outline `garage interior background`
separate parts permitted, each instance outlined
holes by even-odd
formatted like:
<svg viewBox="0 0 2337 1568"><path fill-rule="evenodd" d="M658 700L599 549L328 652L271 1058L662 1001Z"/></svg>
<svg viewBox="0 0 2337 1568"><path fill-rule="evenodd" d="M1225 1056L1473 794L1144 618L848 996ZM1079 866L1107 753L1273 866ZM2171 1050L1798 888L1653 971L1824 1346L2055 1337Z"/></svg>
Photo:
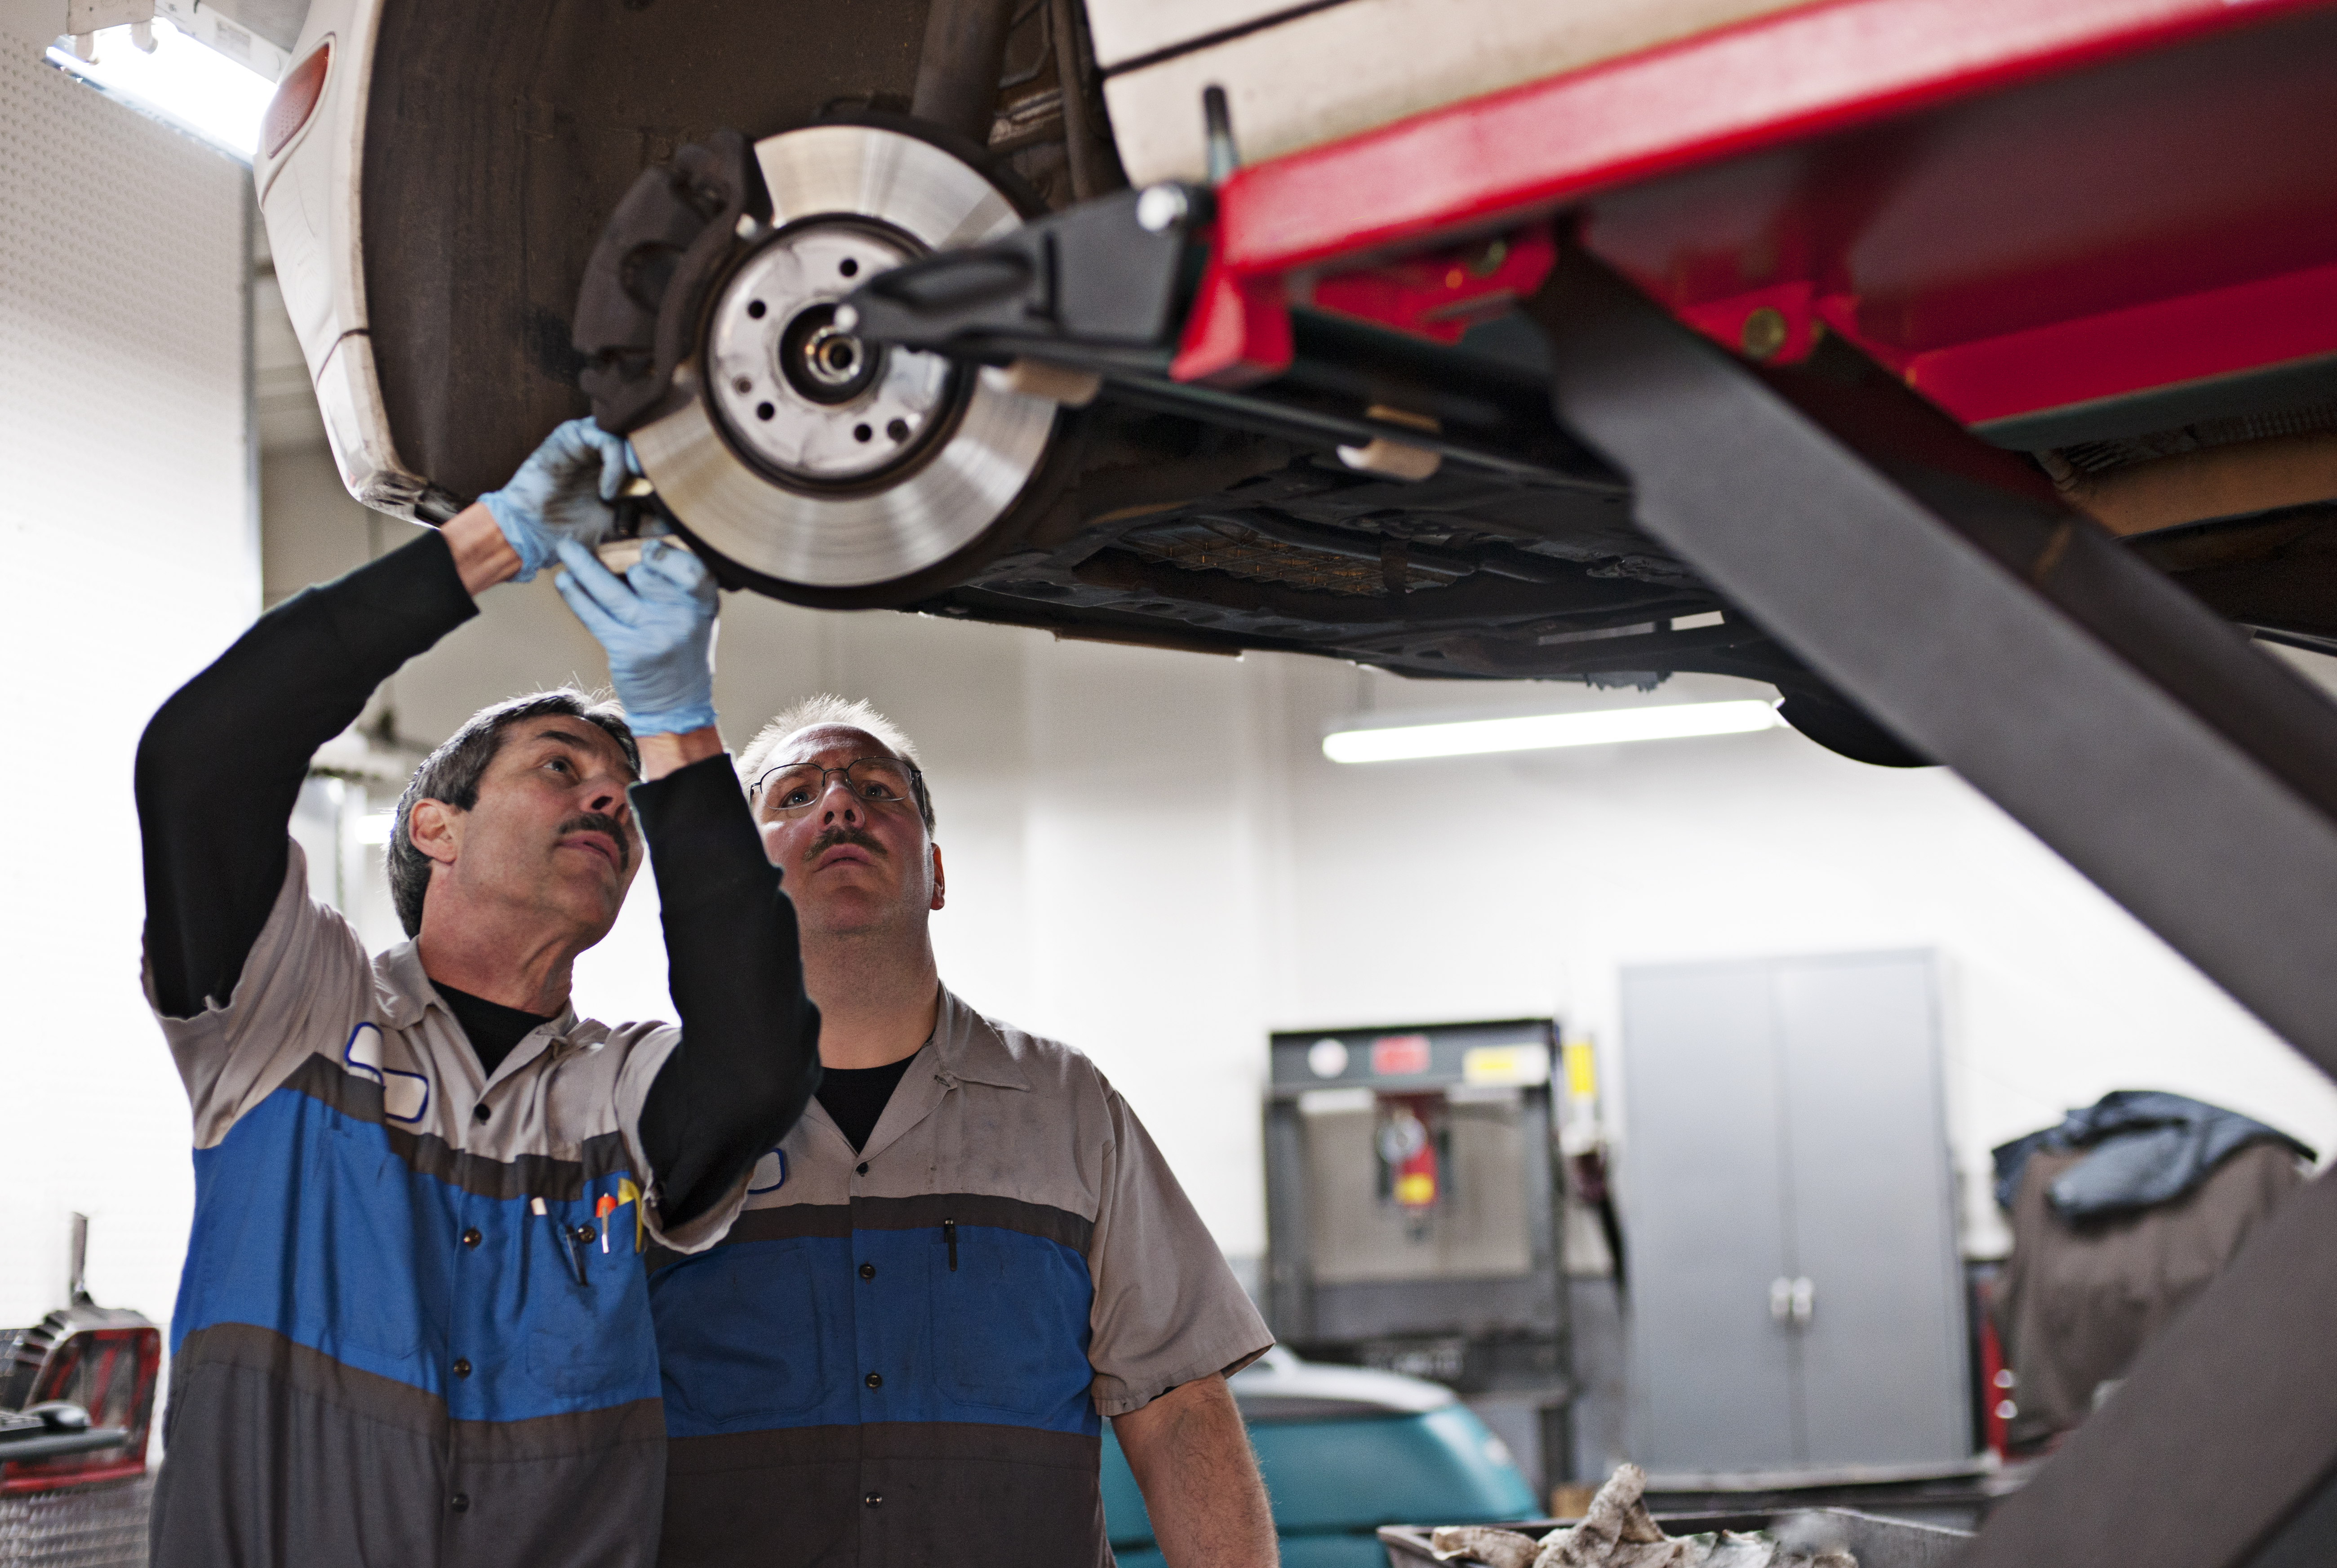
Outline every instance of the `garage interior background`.
<svg viewBox="0 0 2337 1568"><path fill-rule="evenodd" d="M1679 678L1648 697L1560 685L1419 683L1296 657L1224 659L1098 645L887 613L821 613L736 595L725 602L718 696L734 747L776 708L821 689L869 697L917 737L934 779L953 897L936 926L944 977L975 1004L1088 1050L1145 1116L1227 1252L1252 1276L1265 1242L1259 1110L1270 1030L1550 1014L1599 1047L1610 1131L1629 1092L1630 1041L1618 1036L1620 965L1921 946L1940 955L1948 1112L1967 1254L1995 1256L2007 1240L1986 1188L1987 1149L2117 1087L2160 1087L2217 1101L2329 1150L2337 1142L2337 1090L2117 906L1951 774L1866 769L1785 731L1502 758L1340 768L1321 756L1323 733L1355 723L1767 694L1727 681ZM192 1200L184 1097L135 987L141 894L129 769L139 730L160 701L274 601L403 542L410 525L361 509L342 494L249 218L248 173L231 159L50 70L21 28L0 32L0 437L11 602L0 626L15 760L0 785L14 828L4 936L17 1015L0 1047L13 1159L0 1274L0 1322L29 1322L63 1299L69 1213L93 1217L89 1279L98 1299L168 1316ZM565 679L602 680L599 652L544 583L496 591L484 614L401 674L384 695L400 739L426 747L486 700ZM652 888L642 881L615 936L579 968L579 1005L613 1019L666 1012ZM332 887L380 944L396 936L375 874L353 858ZM359 841L388 798L344 792L333 824L317 790L303 830ZM2292 655L2327 684L2337 662Z"/></svg>

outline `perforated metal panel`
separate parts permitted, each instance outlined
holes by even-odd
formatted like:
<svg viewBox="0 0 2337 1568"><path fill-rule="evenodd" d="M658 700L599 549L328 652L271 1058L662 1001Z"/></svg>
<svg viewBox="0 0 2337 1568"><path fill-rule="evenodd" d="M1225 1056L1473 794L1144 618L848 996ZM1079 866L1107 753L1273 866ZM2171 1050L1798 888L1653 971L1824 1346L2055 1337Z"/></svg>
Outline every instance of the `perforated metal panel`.
<svg viewBox="0 0 2337 1568"><path fill-rule="evenodd" d="M142 886L131 778L139 730L158 703L247 624L258 607L258 554L246 410L246 171L232 160L42 64L35 41L0 34L0 727L16 741L0 778L0 813L20 827L9 845L9 886L38 893L0 902L0 943L12 975L30 977L0 1056L9 1087L11 1168L26 1177L12 1207L12 1243L0 1258L0 1323L31 1323L58 1303L69 1210L97 1217L91 1282L104 1298L162 1316L173 1299L191 1208L186 1099L138 991Z"/></svg>
<svg viewBox="0 0 2337 1568"><path fill-rule="evenodd" d="M148 1561L148 1521L152 1500L152 1477L49 1492L0 1497L0 1568L142 1568Z"/></svg>

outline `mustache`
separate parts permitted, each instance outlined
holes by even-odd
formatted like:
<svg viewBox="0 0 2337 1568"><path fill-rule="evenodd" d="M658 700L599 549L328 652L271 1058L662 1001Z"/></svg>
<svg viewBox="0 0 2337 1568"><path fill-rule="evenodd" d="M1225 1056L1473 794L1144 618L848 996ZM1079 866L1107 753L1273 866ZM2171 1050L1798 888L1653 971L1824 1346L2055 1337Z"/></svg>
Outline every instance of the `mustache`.
<svg viewBox="0 0 2337 1568"><path fill-rule="evenodd" d="M632 838L627 826L618 818L606 813L586 813L566 819L558 828L556 838L562 838L578 831L598 831L608 835L616 846L620 870L630 869Z"/></svg>
<svg viewBox="0 0 2337 1568"><path fill-rule="evenodd" d="M858 827L845 825L824 831L805 851L803 859L808 865L830 849L845 844L865 848L873 858L885 858L889 852L872 834Z"/></svg>

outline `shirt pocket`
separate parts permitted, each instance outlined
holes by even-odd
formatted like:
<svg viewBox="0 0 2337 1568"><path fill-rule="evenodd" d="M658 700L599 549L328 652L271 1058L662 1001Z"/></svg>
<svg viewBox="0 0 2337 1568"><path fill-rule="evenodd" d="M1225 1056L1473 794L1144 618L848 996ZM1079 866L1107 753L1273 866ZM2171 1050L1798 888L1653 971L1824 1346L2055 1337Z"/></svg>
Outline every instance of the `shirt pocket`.
<svg viewBox="0 0 2337 1568"><path fill-rule="evenodd" d="M641 1269L631 1251L629 1229L622 1247L604 1255L599 1249L600 1225L592 1226L593 1240L579 1240L573 1232L583 1221L572 1215L563 1220L556 1213L546 1217L529 1216L523 1223L527 1245L541 1251L531 1260L526 1358L530 1378L560 1399L596 1405L655 1396L656 1350L649 1328Z"/></svg>
<svg viewBox="0 0 2337 1568"><path fill-rule="evenodd" d="M411 1376L405 1364L418 1354L423 1338L424 1293L413 1283L414 1264L444 1229L447 1205L433 1181L415 1174L391 1149L382 1126L319 1106L302 1127L303 1167L298 1186L287 1195L294 1253L299 1259L293 1293L298 1319L318 1321L313 1337L295 1327L294 1337L366 1368L390 1376Z"/></svg>
<svg viewBox="0 0 2337 1568"><path fill-rule="evenodd" d="M1093 1375L1087 1356L1092 1288L1084 1259L1056 1243L999 1227L951 1223L935 1229L927 1259L941 1392L954 1403L1026 1416L1079 1420Z"/></svg>
<svg viewBox="0 0 2337 1568"><path fill-rule="evenodd" d="M850 1269L845 1244L824 1238L731 1244L667 1266L657 1277L650 1291L671 1436L692 1436L709 1430L798 1425L830 1402L851 1407L849 1377L854 1359L849 1343L829 1343L839 1335L848 1338L850 1318L823 1285ZM829 1418L850 1420L849 1413L833 1412Z"/></svg>

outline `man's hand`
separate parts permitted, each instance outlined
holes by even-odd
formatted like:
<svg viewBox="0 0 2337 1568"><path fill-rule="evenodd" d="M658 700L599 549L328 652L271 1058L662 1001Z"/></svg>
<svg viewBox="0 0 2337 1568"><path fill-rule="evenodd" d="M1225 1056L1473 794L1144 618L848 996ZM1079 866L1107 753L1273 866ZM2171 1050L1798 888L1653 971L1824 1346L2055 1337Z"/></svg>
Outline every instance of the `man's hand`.
<svg viewBox="0 0 2337 1568"><path fill-rule="evenodd" d="M604 431L591 418L577 418L558 426L502 489L480 496L477 504L485 507L521 562L514 581L528 582L539 569L551 564L557 542L566 539L587 546L608 535L615 523L612 503L633 472L625 440Z"/></svg>
<svg viewBox="0 0 2337 1568"><path fill-rule="evenodd" d="M1113 1430L1142 1493L1157 1540L1169 1568L1273 1568L1279 1559L1270 1509L1241 1417L1223 1377L1213 1374L1170 1389L1135 1412L1114 1418Z"/></svg>
<svg viewBox="0 0 2337 1568"><path fill-rule="evenodd" d="M568 539L558 542L555 552L566 569L555 580L555 587L606 652L615 691L642 747L645 775L653 778L721 750L712 700L712 642L718 603L718 589L704 564L689 549L661 539L647 540L640 560L622 578L611 572L584 546Z"/></svg>

